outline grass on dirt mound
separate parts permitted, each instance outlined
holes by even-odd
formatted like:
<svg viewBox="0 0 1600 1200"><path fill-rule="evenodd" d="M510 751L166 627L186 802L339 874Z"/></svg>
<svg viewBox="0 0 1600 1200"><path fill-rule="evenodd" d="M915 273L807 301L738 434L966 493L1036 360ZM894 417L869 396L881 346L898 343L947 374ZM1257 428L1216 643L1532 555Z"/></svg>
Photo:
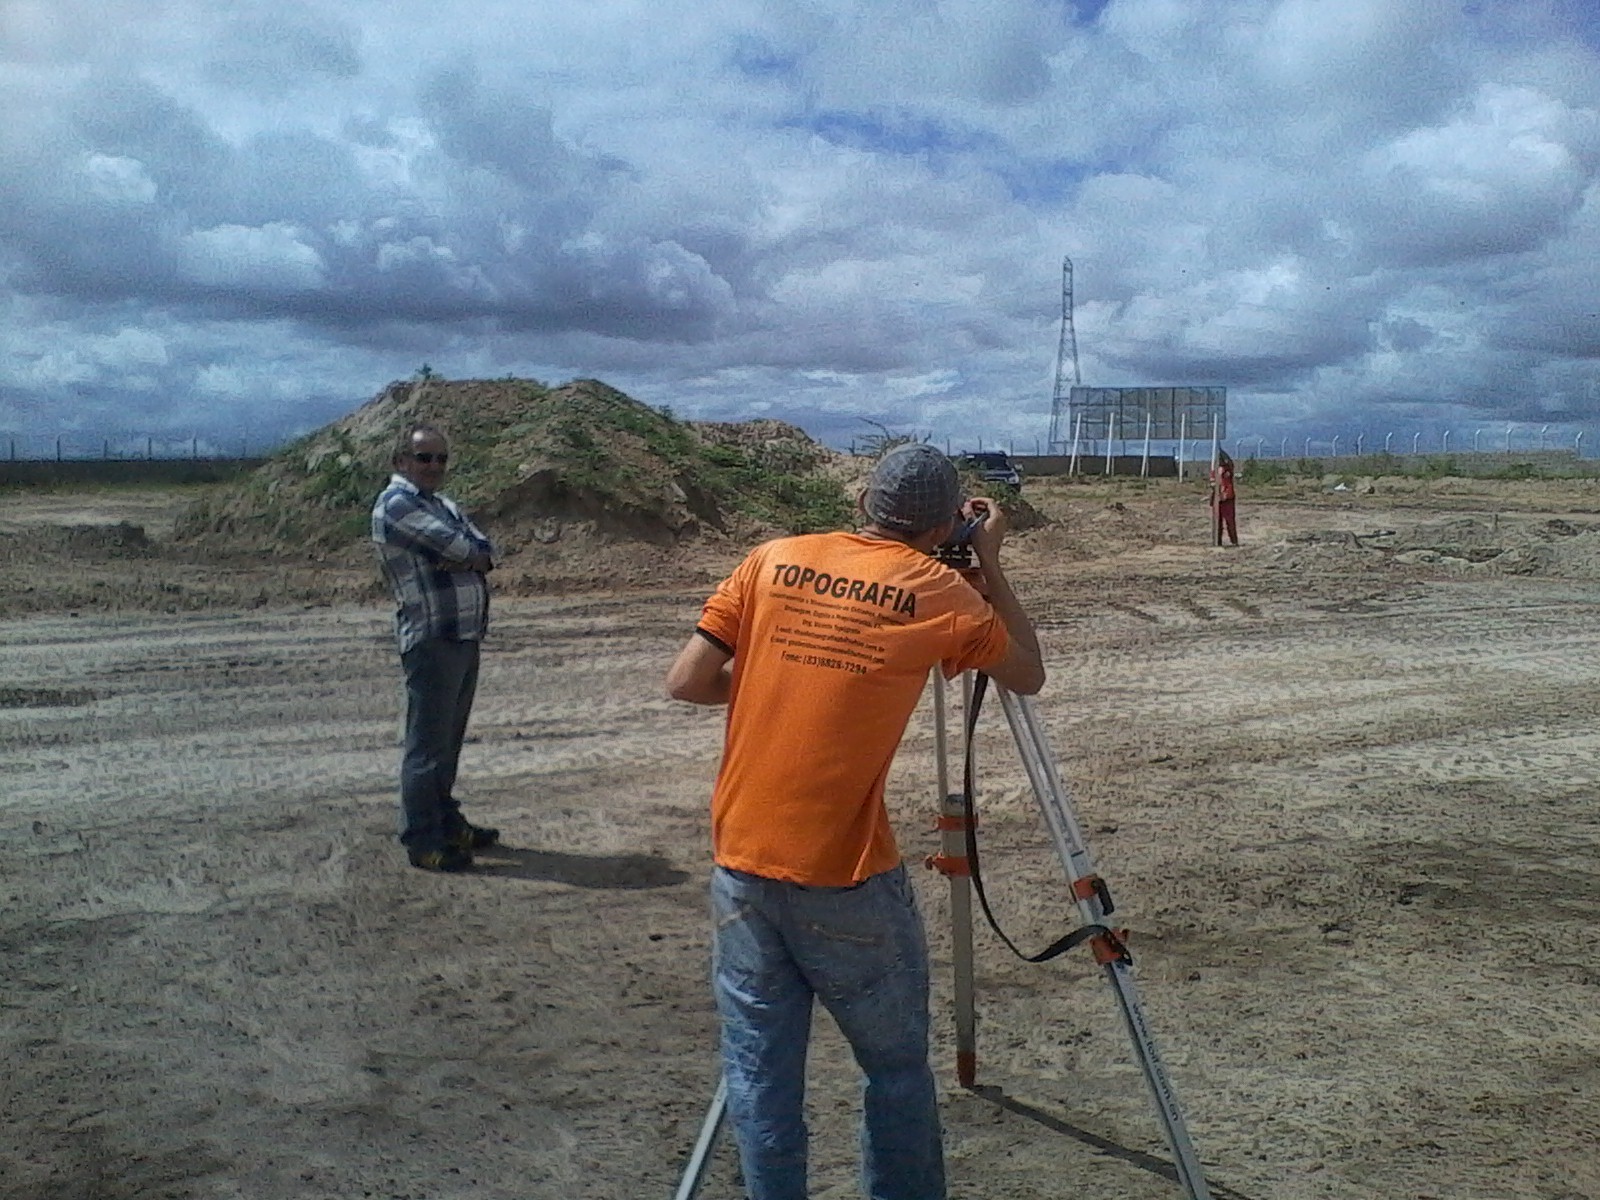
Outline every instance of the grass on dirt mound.
<svg viewBox="0 0 1600 1200"><path fill-rule="evenodd" d="M580 380L552 388L529 380L450 381L433 378L393 384L355 412L287 446L254 472L198 501L177 523L179 541L201 542L225 538L230 547L272 553L332 550L366 539L372 502L388 478L396 436L414 422L437 424L451 439L452 462L445 489L507 546L567 539L578 530L612 539L670 545L708 530L743 536L760 529L795 532L839 527L851 517L836 455L793 427L772 420L730 425L686 423L595 380Z"/></svg>

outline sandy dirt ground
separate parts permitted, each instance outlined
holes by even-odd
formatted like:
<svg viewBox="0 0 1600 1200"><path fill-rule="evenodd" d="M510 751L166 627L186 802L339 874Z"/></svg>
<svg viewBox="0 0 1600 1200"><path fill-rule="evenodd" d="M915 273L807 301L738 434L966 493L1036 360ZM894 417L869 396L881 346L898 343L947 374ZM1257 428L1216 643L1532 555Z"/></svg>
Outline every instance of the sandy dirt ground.
<svg viewBox="0 0 1600 1200"><path fill-rule="evenodd" d="M384 605L287 570L162 557L166 498L9 494L0 498L11 608L0 620L0 1194L7 1200L496 1200L670 1197L716 1081L715 1023L707 986L707 798L720 744L720 715L667 701L660 678L697 614L703 587L500 599L460 787L472 817L503 829L506 845L460 878L409 870L393 838L400 686ZM1037 483L1031 498L1058 522L1007 547L1024 600L1037 615L1051 677L1035 705L1131 944L1144 1006L1218 1200L1593 1200L1600 1197L1600 571L1593 485L1400 485L1242 496L1242 548L1212 549L1194 485ZM915 871L935 957L936 1046L953 1198L1073 1197L1155 1200L1181 1194L1110 990L1085 952L1032 967L977 930L978 1091L954 1082L948 884ZM981 716L978 752L985 874L1001 922L1030 951L1077 923L1049 840L997 706ZM857 1086L841 1039L820 1017L812 1057L813 1196L855 1196ZM891 800L908 860L936 850L934 722L926 696L892 777ZM147 525L154 549L51 533L125 519ZM740 1196L732 1146L722 1140L701 1196ZM162 605L160 588L209 587L215 603Z"/></svg>

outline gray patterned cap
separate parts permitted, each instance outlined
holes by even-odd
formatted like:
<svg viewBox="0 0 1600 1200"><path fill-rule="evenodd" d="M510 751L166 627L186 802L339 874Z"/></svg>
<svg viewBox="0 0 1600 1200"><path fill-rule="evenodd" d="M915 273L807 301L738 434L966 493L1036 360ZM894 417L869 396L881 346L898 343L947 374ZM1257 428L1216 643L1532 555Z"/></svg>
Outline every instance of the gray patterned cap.
<svg viewBox="0 0 1600 1200"><path fill-rule="evenodd" d="M931 530L955 518L961 500L959 479L954 465L941 451L926 443L907 443L890 450L875 465L868 480L863 503L866 514L874 524L912 536Z"/></svg>

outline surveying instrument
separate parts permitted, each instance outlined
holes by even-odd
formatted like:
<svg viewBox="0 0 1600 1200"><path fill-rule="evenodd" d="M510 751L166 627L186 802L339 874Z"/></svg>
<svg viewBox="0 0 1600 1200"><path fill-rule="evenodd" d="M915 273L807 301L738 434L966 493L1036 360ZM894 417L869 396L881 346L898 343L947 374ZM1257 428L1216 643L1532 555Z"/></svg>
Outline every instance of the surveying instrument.
<svg viewBox="0 0 1600 1200"><path fill-rule="evenodd" d="M949 787L947 682L936 668L933 675L936 751L941 808L937 826L942 836L940 852L927 861L949 881L952 922L957 1079L962 1088L975 1088L977 1067L971 897L974 889L987 916L989 910L976 869L976 819L972 808L974 727L985 684L993 687L1017 745L1021 760L1062 863L1083 925L1038 955L1024 956L1000 933L1014 953L1038 963L1078 945L1087 945L1111 986L1173 1160L1182 1194L1190 1200L1211 1200L1174 1091L1148 1025L1133 979L1131 956L1121 933L1104 923L1115 907L1104 880L1097 874L1030 698L1012 693L982 676L962 676L966 701L964 790L952 793ZM692 1200L697 1195L715 1142L727 1115L727 1083L720 1079L673 1200Z"/></svg>
<svg viewBox="0 0 1600 1200"><path fill-rule="evenodd" d="M977 1067L971 895L975 891L986 919L1007 947L1027 962L1041 963L1082 944L1089 948L1111 986L1172 1157L1182 1194L1189 1200L1212 1200L1203 1173L1135 987L1125 933L1105 924L1115 906L1104 880L1097 874L1030 697L1017 695L981 674L962 675L964 701L962 790L950 788L947 681L937 666L932 674L941 848L926 864L947 877L950 893L957 1080L963 1088L975 1088ZM1082 925L1036 955L1024 955L997 925L984 893L978 859L974 736L984 694L991 685L1004 713L1025 771L1061 861ZM673 1200L695 1200L728 1109L727 1085L724 1077L717 1086ZM974 578L968 525L937 551L940 560Z"/></svg>

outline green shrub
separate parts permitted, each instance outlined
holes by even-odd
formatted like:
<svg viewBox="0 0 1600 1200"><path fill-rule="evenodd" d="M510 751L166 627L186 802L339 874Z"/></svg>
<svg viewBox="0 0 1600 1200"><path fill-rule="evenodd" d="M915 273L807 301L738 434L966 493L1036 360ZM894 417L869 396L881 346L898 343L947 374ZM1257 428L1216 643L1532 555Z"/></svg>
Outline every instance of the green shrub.
<svg viewBox="0 0 1600 1200"><path fill-rule="evenodd" d="M1298 473L1293 465L1285 461L1250 459L1241 464L1239 474L1242 482L1253 484L1269 484L1283 481Z"/></svg>
<svg viewBox="0 0 1600 1200"><path fill-rule="evenodd" d="M1526 462L1514 463L1485 474L1484 478L1508 481L1520 481L1534 479L1541 477L1541 472L1535 464Z"/></svg>
<svg viewBox="0 0 1600 1200"><path fill-rule="evenodd" d="M338 510L362 505L370 501L373 490L371 464L364 460L347 431L337 428L333 433L333 447L312 460L305 460L307 479L306 496L326 508Z"/></svg>
<svg viewBox="0 0 1600 1200"><path fill-rule="evenodd" d="M1461 472L1454 457L1442 456L1430 456L1423 464L1417 473L1421 477L1427 479L1435 479L1455 476L1459 476Z"/></svg>

